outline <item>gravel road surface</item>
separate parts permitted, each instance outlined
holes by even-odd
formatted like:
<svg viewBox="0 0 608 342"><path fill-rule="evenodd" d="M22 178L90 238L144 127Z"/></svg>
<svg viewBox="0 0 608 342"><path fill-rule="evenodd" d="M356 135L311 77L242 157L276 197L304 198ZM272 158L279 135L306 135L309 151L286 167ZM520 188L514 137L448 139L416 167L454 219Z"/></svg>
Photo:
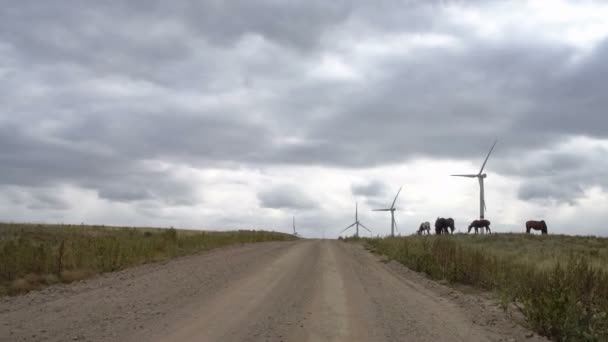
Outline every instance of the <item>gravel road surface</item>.
<svg viewBox="0 0 608 342"><path fill-rule="evenodd" d="M456 290L434 282L393 262L386 263L359 245L327 240L303 240L294 242L273 242L231 247L161 263L146 265L68 285L59 285L18 297L0 299L0 341L262 341L546 341L512 321L494 302L479 295Z"/></svg>

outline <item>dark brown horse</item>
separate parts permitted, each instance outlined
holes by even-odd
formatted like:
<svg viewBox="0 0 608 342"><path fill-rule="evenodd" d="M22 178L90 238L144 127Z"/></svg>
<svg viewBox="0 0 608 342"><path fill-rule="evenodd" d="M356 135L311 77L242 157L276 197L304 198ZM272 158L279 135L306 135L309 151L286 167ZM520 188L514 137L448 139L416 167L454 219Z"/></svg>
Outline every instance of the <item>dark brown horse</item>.
<svg viewBox="0 0 608 342"><path fill-rule="evenodd" d="M454 220L451 218L437 218L436 222L435 223L435 230L437 235L445 234L449 234L454 232L455 228Z"/></svg>
<svg viewBox="0 0 608 342"><path fill-rule="evenodd" d="M482 220L474 220L470 225L468 229L469 234L472 228L476 229L475 230L476 235L481 227L483 233L483 229L485 228L485 232L490 233L491 233L490 225L491 223L490 221L485 219L480 219Z"/></svg>
<svg viewBox="0 0 608 342"><path fill-rule="evenodd" d="M455 222L453 218L449 218L447 219L446 220L447 224L447 228L451 229L450 230L450 233L453 234L455 229Z"/></svg>
<svg viewBox="0 0 608 342"><path fill-rule="evenodd" d="M526 231L528 234L533 230L541 231L543 235L548 233L547 223L543 220L539 221L527 221L526 224Z"/></svg>

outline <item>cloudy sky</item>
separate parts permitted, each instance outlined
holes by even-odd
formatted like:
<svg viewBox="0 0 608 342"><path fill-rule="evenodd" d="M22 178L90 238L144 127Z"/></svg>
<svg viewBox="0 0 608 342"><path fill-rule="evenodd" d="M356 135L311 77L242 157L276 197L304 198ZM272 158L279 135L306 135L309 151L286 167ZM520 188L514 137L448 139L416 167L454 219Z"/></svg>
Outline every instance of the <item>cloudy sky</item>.
<svg viewBox="0 0 608 342"><path fill-rule="evenodd" d="M293 214L303 235L333 237L354 220L355 201L359 201L360 219L377 234L387 234L391 220L387 213L370 212L371 208L388 206L400 185L404 189L397 203L397 223L402 234L412 233L421 221L433 221L438 216L452 216L461 230L478 215L478 183L473 179L448 177L453 173L476 173L494 139L500 139L486 170L487 215L496 231L522 231L525 220L545 218L553 232L608 235L608 143L608 4L603 1L275 1L75 1L22 1L3 1L0 13L0 220L185 227L207 229L262 228L289 231Z"/></svg>

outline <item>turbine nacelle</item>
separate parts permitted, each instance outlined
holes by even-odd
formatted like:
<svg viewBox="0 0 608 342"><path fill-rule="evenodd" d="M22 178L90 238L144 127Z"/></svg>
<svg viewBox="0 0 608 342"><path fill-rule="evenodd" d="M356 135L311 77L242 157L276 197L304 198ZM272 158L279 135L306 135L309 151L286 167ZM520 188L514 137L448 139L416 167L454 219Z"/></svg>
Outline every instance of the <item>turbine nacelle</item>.
<svg viewBox="0 0 608 342"><path fill-rule="evenodd" d="M489 151L481 167L481 168L477 174L465 174L453 175L451 176L458 177L473 178L477 178L479 182L480 190L480 218L484 218L485 216L486 207L484 191L484 179L487 178L487 174L483 172L485 168L487 162L493 150L497 143L497 140L496 140Z"/></svg>
<svg viewBox="0 0 608 342"><path fill-rule="evenodd" d="M394 231L397 225L395 220L394 213L396 211L395 204L400 193L402 189L402 187L401 186L395 197L392 203L390 208L382 209L375 209L371 211L386 211L391 212L391 236L394 236Z"/></svg>
<svg viewBox="0 0 608 342"><path fill-rule="evenodd" d="M361 227L368 231L370 233L372 233L370 229L360 222L358 218L358 203L356 203L355 220L355 222L341 231L340 234L344 233L347 230L353 227L357 227L356 228L355 236L359 237L359 227Z"/></svg>

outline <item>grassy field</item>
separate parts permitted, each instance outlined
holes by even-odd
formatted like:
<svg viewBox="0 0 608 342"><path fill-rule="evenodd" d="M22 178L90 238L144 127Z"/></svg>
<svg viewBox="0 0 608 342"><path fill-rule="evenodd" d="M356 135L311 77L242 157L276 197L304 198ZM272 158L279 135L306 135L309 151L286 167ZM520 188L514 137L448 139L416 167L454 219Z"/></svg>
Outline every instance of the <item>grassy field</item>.
<svg viewBox="0 0 608 342"><path fill-rule="evenodd" d="M515 307L523 313L532 329L556 341L608 341L608 238L562 236L552 235L546 236L518 234L468 235L460 234L452 236L415 236L402 238L366 239L366 243L372 251L383 254L417 271L425 273L434 279L469 285L494 292L506 308Z"/></svg>
<svg viewBox="0 0 608 342"><path fill-rule="evenodd" d="M194 253L232 244L295 239L292 235L263 231L244 231L218 232L166 229L89 226L79 226L24 224L0 224L0 296L19 294L60 282L66 283L86 278L100 273L120 270L128 267L145 263L165 260L175 257Z"/></svg>

